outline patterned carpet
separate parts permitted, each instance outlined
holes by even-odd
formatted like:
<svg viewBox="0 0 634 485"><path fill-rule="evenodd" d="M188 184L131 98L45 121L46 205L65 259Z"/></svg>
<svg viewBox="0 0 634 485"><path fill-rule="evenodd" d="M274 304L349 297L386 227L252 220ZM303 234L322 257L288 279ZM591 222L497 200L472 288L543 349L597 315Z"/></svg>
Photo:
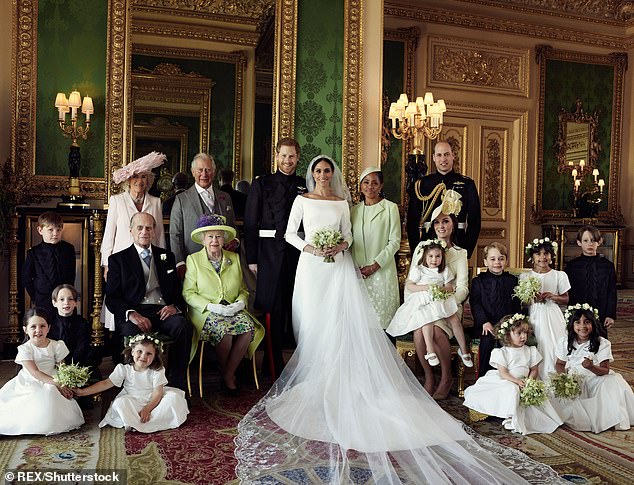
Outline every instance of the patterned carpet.
<svg viewBox="0 0 634 485"><path fill-rule="evenodd" d="M239 398L229 398L216 391L220 388L219 376L211 371L205 377L205 400L194 398L189 420L180 429L147 435L107 427L101 430L97 426L102 410L98 407L86 414L87 422L80 430L53 437L26 437L16 438L0 437L0 469L39 469L43 468L117 470L127 472L129 485L194 484L236 484L234 469L236 463L233 455L236 426L242 415L265 393L247 386ZM563 426L551 435L532 435L525 437L504 430L497 419L493 418L476 423L470 423L461 399L455 397L440 403L445 410L468 424L478 433L500 444L522 451L532 459L550 466L569 482L579 484L630 484L634 475L634 430L623 432L608 431L598 435L573 431ZM615 359L612 368L621 373L630 384L634 382L634 292L620 294L619 317L616 328L610 333ZM285 483L299 483L288 479ZM13 364L3 362L2 367Z"/></svg>

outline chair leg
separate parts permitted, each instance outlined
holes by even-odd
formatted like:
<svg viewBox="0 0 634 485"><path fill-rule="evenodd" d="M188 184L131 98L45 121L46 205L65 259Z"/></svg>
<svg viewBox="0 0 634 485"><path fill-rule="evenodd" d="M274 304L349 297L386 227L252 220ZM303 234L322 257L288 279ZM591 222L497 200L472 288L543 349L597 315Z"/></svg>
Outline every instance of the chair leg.
<svg viewBox="0 0 634 485"><path fill-rule="evenodd" d="M270 314L267 312L265 320L265 334L267 351L268 355L269 365L269 370L271 375L272 381L276 381L275 364L273 359L273 355L272 340L270 330L271 326L270 321Z"/></svg>
<svg viewBox="0 0 634 485"><path fill-rule="evenodd" d="M259 390L259 385L257 373L256 364L256 356L255 351L252 357L253 374L256 387L257 390Z"/></svg>
<svg viewBox="0 0 634 485"><path fill-rule="evenodd" d="M199 393L201 400L203 397L203 392L202 373L203 361L204 347L205 341L201 340L200 354L199 367L199 373L198 377L199 383Z"/></svg>

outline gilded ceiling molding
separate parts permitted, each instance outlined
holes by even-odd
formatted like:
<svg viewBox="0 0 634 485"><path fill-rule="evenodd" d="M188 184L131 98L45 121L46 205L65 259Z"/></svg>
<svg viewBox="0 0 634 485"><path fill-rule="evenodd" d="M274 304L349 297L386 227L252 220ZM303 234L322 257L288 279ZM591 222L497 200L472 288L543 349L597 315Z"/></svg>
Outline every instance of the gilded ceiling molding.
<svg viewBox="0 0 634 485"><path fill-rule="evenodd" d="M569 18L573 18L602 23L608 23L612 25L622 25L623 21L627 21L634 17L633 3L620 0L459 0L467 3L498 7L511 10Z"/></svg>
<svg viewBox="0 0 634 485"><path fill-rule="evenodd" d="M363 119L361 98L362 94L362 73L361 69L362 61L362 0L346 0L344 6L344 57L343 80L343 119L342 170L343 176L354 197L358 191L358 182L361 142L361 120Z"/></svg>
<svg viewBox="0 0 634 485"><path fill-rule="evenodd" d="M135 19L132 23L131 29L133 34L153 35L163 37L173 37L200 40L211 41L255 47L259 39L259 33L234 30L220 30L194 24L185 24L175 23L167 24L162 21L140 20Z"/></svg>
<svg viewBox="0 0 634 485"><path fill-rule="evenodd" d="M574 30L558 26L547 26L513 20L481 16L470 13L463 13L452 11L428 8L423 9L385 3L384 14L388 16L420 22L440 24L487 31L508 33L543 39L571 42L578 44L617 49L621 50L634 43L634 37L625 38L620 36L594 33L583 30ZM574 20L579 20L576 16Z"/></svg>
<svg viewBox="0 0 634 485"><path fill-rule="evenodd" d="M436 37L430 37L429 46L428 78L430 87L443 87L509 94L528 97L529 93L529 49L515 49L477 41Z"/></svg>
<svg viewBox="0 0 634 485"><path fill-rule="evenodd" d="M294 115L295 111L296 75L297 31L298 0L277 0L275 18L275 47L273 76L272 129L272 147L274 148L278 140L283 137L294 137ZM272 152L271 172L275 172L276 168L274 156Z"/></svg>
<svg viewBox="0 0 634 485"><path fill-rule="evenodd" d="M267 17L274 7L275 0L132 0L133 11L141 11L153 13L166 13L243 24L259 25L263 17Z"/></svg>
<svg viewBox="0 0 634 485"><path fill-rule="evenodd" d="M17 26L18 34L13 38L12 61L12 95L13 117L11 143L11 163L15 173L24 173L32 177L35 191L42 197L57 197L68 192L68 177L35 175L35 167L37 67L37 44L38 2L33 0L15 0L12 22ZM108 24L106 104L105 122L106 126L104 178L81 177L80 182L81 195L91 198L104 198L109 178L108 168L110 161L119 159L123 152L123 78L125 58L124 54L125 44L126 15L125 0L110 0Z"/></svg>

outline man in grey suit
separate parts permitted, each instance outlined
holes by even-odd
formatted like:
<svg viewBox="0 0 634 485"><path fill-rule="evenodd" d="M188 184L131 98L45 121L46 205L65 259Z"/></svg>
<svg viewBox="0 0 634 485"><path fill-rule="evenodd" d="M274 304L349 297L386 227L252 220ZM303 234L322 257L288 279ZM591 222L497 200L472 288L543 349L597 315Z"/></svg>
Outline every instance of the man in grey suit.
<svg viewBox="0 0 634 485"><path fill-rule="evenodd" d="M191 163L191 169L195 182L193 186L177 195L172 208L170 218L170 248L175 255L178 274L182 281L185 275L186 269L185 263L187 256L200 250L202 246L192 241L190 234L194 230L201 215L215 213L225 217L227 225L235 227L235 217L230 196L225 192L215 189L212 185L216 172L215 161L211 155L204 153L196 154Z"/></svg>

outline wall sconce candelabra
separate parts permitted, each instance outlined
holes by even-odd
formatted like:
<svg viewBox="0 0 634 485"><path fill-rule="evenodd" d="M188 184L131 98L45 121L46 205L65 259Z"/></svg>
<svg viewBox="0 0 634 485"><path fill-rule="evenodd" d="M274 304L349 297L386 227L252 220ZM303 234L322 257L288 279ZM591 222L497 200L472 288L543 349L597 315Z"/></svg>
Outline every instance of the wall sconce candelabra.
<svg viewBox="0 0 634 485"><path fill-rule="evenodd" d="M568 166L571 170L572 179L573 213L574 217L588 218L598 217L598 206L602 200L605 183L604 179L599 177L599 170L595 168L591 170L586 165L585 160L581 159L577 166L571 161L568 162ZM593 181L589 180L592 175Z"/></svg>
<svg viewBox="0 0 634 485"><path fill-rule="evenodd" d="M89 207L89 204L84 202L84 197L80 193L80 187L79 176L81 163L80 148L77 142L79 138L86 139L89 132L91 122L90 117L94 112L93 102L91 97L85 96L82 101L81 94L77 91L72 91L68 97L63 93L58 93L55 102L55 106L58 110L59 115L58 122L64 136L72 139L68 160L69 172L69 194L62 197L63 201L58 205L68 207ZM78 111L81 107L81 113L85 114L84 127L78 123ZM70 121L67 121L66 116L70 111Z"/></svg>

